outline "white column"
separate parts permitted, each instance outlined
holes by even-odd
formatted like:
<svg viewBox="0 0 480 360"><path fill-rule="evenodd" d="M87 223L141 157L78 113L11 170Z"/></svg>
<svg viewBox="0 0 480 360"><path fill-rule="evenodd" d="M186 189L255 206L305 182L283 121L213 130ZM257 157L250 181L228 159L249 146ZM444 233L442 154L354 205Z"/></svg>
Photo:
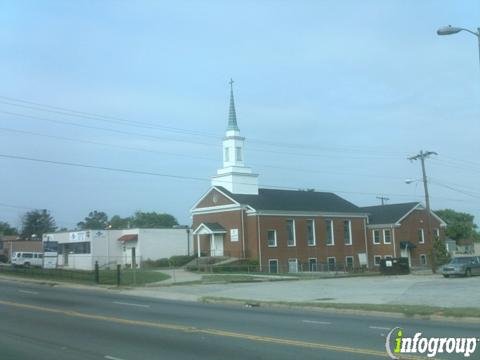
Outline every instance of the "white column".
<svg viewBox="0 0 480 360"><path fill-rule="evenodd" d="M200 245L200 235L198 234L196 235L197 239L197 255L200 259L201 256Z"/></svg>
<svg viewBox="0 0 480 360"><path fill-rule="evenodd" d="M210 237L210 256L215 256L215 250L212 255L212 249L215 249L216 251L215 245L214 234L211 234Z"/></svg>

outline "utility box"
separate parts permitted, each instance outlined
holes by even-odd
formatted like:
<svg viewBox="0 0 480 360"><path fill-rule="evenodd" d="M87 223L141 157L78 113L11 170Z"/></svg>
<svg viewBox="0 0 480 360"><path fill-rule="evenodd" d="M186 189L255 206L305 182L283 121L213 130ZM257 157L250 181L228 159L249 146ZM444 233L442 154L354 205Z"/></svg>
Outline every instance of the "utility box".
<svg viewBox="0 0 480 360"><path fill-rule="evenodd" d="M385 275L405 275L410 273L410 269L409 265L408 258L404 257L399 257L401 258L383 259L380 262L380 272Z"/></svg>

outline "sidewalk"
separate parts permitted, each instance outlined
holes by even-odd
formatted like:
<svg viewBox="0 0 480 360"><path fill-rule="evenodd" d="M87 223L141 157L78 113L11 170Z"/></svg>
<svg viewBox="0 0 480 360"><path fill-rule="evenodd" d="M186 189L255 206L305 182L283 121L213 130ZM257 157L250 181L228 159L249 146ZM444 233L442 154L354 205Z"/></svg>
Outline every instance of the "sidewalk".
<svg viewBox="0 0 480 360"><path fill-rule="evenodd" d="M167 285L174 284L189 283L202 280L202 275L184 270L182 267L178 269L162 269L157 271L166 274L170 276L170 278L160 282L154 283L147 285L149 287L154 287L160 285Z"/></svg>

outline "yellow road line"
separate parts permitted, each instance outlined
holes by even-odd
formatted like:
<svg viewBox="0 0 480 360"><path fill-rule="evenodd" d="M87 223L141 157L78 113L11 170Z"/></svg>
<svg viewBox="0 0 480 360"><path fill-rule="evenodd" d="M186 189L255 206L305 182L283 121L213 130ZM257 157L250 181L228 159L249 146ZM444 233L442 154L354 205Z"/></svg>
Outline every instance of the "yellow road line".
<svg viewBox="0 0 480 360"><path fill-rule="evenodd" d="M209 335L233 338L258 342L262 342L313 349L323 350L381 357L388 357L387 353L382 351L328 344L281 338L269 337L243 333L214 329L205 329L189 326L154 322L138 320L131 320L122 318L84 313L26 304L0 300L0 305L57 314L72 317L131 325L184 332L187 333L197 333ZM417 360L424 359L419 357L408 356L401 359Z"/></svg>

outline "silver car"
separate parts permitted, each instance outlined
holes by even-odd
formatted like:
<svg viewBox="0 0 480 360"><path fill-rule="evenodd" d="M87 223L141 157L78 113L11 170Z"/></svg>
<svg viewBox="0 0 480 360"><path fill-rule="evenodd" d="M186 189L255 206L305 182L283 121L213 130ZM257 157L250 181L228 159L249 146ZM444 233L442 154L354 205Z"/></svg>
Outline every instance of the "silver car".
<svg viewBox="0 0 480 360"><path fill-rule="evenodd" d="M480 275L480 256L466 256L464 257L457 257L452 259L448 264L444 265L442 269L442 273L444 277L448 277L452 275L470 276L475 275Z"/></svg>

